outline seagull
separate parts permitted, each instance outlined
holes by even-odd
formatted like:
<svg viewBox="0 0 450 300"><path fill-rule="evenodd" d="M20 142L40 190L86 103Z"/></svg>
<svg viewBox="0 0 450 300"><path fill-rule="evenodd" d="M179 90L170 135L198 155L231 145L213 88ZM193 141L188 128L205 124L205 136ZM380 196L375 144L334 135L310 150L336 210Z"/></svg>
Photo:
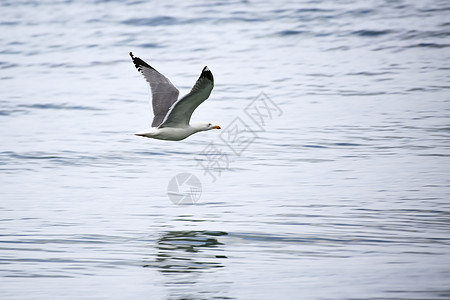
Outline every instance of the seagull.
<svg viewBox="0 0 450 300"><path fill-rule="evenodd" d="M179 91L167 78L140 58L135 56L130 52L129 54L136 68L144 77L150 85L152 97L152 104L154 116L152 123L151 128L142 132L134 133L134 135L162 140L179 141L184 139L195 133L202 131L207 131L213 129L220 129L220 126L209 123L194 123L190 124L190 119L193 112L197 107L209 97L214 85L213 75L207 66L204 67L200 76L189 93L178 100Z"/></svg>

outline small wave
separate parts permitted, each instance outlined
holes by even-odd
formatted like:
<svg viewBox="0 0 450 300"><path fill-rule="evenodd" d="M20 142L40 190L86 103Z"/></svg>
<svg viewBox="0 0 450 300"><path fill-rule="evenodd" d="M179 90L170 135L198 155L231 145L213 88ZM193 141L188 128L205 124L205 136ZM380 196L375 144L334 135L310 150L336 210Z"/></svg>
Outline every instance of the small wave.
<svg viewBox="0 0 450 300"><path fill-rule="evenodd" d="M282 30L284 31L280 31L276 33L276 35L281 36L288 36L299 35L304 33L304 31L294 30Z"/></svg>
<svg viewBox="0 0 450 300"><path fill-rule="evenodd" d="M126 160L129 158L117 153L97 154L88 155L78 152L64 151L55 153L38 151L24 152L2 151L4 152L0 152L0 165L16 165L18 161L32 163L34 160L34 163L50 164L54 166L67 166L69 165L74 166L89 165L106 166L111 164L111 162L117 162Z"/></svg>
<svg viewBox="0 0 450 300"><path fill-rule="evenodd" d="M354 31L350 34L364 37L375 37L384 35L392 33L394 31L388 30L357 30L359 31Z"/></svg>
<svg viewBox="0 0 450 300"><path fill-rule="evenodd" d="M52 104L48 103L46 104L27 104L17 105L20 107L35 109L46 109L65 110L102 110L94 107L77 105L57 104Z"/></svg>
<svg viewBox="0 0 450 300"><path fill-rule="evenodd" d="M0 116L10 116L16 113L23 112L23 110L15 109L4 109L0 110Z"/></svg>
<svg viewBox="0 0 450 300"><path fill-rule="evenodd" d="M299 13L321 13L330 12L334 12L333 10L329 9L311 8L303 8L295 10L297 11L295 12Z"/></svg>
<svg viewBox="0 0 450 300"><path fill-rule="evenodd" d="M355 9L357 10L348 11L349 14L357 16L362 16L370 14L374 15L373 14L376 12L375 9Z"/></svg>
<svg viewBox="0 0 450 300"><path fill-rule="evenodd" d="M404 40L412 40L410 39L422 40L428 38L446 38L450 36L450 32L446 31L446 30L426 31L409 30L401 35L400 38Z"/></svg>
<svg viewBox="0 0 450 300"><path fill-rule="evenodd" d="M19 65L17 64L8 62L4 62L0 61L0 69L3 69L16 67Z"/></svg>
<svg viewBox="0 0 450 300"><path fill-rule="evenodd" d="M98 111L102 109L94 107L89 106L77 105L70 105L65 103L61 104L43 103L37 103L35 104L19 104L14 107L5 107L0 110L0 116L10 116L19 113L27 113L31 109L48 110L46 109L53 110L77 110ZM5 106L10 106L9 104Z"/></svg>
<svg viewBox="0 0 450 300"><path fill-rule="evenodd" d="M450 157L450 155L449 154L437 153L430 153L426 154L418 154L418 156L434 157Z"/></svg>
<svg viewBox="0 0 450 300"><path fill-rule="evenodd" d="M3 154L10 154L8 155L12 158L23 159L42 160L51 159L49 160L58 159L63 159L63 157L61 156L51 155L43 153L25 154L19 154L11 152L3 152Z"/></svg>
<svg viewBox="0 0 450 300"><path fill-rule="evenodd" d="M169 155L166 153L162 152L146 151L138 151L136 152L135 153L135 154L147 156L160 156Z"/></svg>
<svg viewBox="0 0 450 300"><path fill-rule="evenodd" d="M139 47L144 48L163 48L165 47L161 45L156 43L145 43L138 45Z"/></svg>
<svg viewBox="0 0 450 300"><path fill-rule="evenodd" d="M20 24L20 22L16 21L2 21L4 22L0 22L0 26L16 26Z"/></svg>
<svg viewBox="0 0 450 300"><path fill-rule="evenodd" d="M448 11L450 10L450 6L448 7L430 8L426 8L418 9L419 12L429 13L432 12L439 12Z"/></svg>
<svg viewBox="0 0 450 300"><path fill-rule="evenodd" d="M308 144L310 145L303 145L303 147L310 148L327 148L326 146L318 145L312 145Z"/></svg>
<svg viewBox="0 0 450 300"><path fill-rule="evenodd" d="M34 152L20 153L9 151L2 151L4 152L0 152L0 161L3 161L3 165L5 159L18 160L42 160L59 161L67 159L67 158L59 155L51 154L53 153L38 152Z"/></svg>
<svg viewBox="0 0 450 300"><path fill-rule="evenodd" d="M396 241L394 237L390 236L378 236L374 235L360 236L334 235L326 236L323 235L319 237L310 235L298 236L290 236L261 233L245 232L234 233L230 232L228 236L238 238L246 241L270 243L268 242L289 244L293 243L298 244L323 244L334 245L352 243L362 244L387 243L395 243ZM353 226L350 224L334 224L337 226ZM297 225L308 225L304 223L290 223Z"/></svg>
<svg viewBox="0 0 450 300"><path fill-rule="evenodd" d="M178 19L173 17L167 16L155 16L157 17L141 18L134 18L128 19L122 22L122 23L126 25L145 26L152 26L173 25L179 23Z"/></svg>
<svg viewBox="0 0 450 300"><path fill-rule="evenodd" d="M445 48L450 46L450 44L446 44L428 43L419 43L417 44L406 46L406 48L418 48L416 47L423 48Z"/></svg>
<svg viewBox="0 0 450 300"><path fill-rule="evenodd" d="M394 74L393 72L384 71L386 72L364 72L348 73L345 75L356 76L377 76L381 75Z"/></svg>
<svg viewBox="0 0 450 300"><path fill-rule="evenodd" d="M334 145L336 146L345 147L354 147L361 146L360 144L352 143L348 143L343 142L339 143L335 143Z"/></svg>

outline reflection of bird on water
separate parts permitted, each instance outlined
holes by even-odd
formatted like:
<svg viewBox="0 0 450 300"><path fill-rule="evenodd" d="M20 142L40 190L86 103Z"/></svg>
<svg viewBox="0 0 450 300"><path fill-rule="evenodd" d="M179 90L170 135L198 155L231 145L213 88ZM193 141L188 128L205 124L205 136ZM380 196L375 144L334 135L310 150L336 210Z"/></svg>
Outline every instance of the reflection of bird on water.
<svg viewBox="0 0 450 300"><path fill-rule="evenodd" d="M157 247L158 251L155 262L145 265L145 267L156 267L161 272L165 274L199 272L203 270L224 267L218 259L228 258L221 254L220 246L223 245L214 237L227 235L227 232L207 231L172 231L164 234L158 240Z"/></svg>

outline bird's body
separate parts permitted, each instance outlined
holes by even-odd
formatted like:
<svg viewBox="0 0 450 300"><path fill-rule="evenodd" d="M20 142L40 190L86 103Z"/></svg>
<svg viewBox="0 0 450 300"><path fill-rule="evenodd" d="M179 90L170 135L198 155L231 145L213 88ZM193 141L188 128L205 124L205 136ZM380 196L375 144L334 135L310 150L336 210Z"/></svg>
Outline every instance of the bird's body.
<svg viewBox="0 0 450 300"><path fill-rule="evenodd" d="M182 140L195 133L202 131L209 130L208 127L212 125L208 123L193 123L188 126L184 127L161 127L163 128L154 127L142 132L135 133L135 135L145 137L164 140L178 141Z"/></svg>
<svg viewBox="0 0 450 300"><path fill-rule="evenodd" d="M138 71L142 73L149 84L150 84L152 97L152 104L154 116L151 128L142 132L135 133L135 135L145 137L164 140L178 141L182 140L195 133L212 129L220 129L220 126L214 125L210 123L189 123L193 111L203 102L209 97L214 85L214 80L211 71L205 66L199 78L190 92L185 96L178 100L179 92L171 82L167 78L141 59L134 56L130 51L130 55Z"/></svg>

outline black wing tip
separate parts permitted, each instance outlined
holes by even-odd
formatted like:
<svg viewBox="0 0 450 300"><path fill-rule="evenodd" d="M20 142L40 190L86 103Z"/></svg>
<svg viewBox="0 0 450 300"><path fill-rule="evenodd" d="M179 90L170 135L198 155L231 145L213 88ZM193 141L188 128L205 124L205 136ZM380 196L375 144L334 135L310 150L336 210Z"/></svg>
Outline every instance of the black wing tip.
<svg viewBox="0 0 450 300"><path fill-rule="evenodd" d="M202 71L202 75L201 73L200 77L204 77L212 81L213 83L214 81L214 79L212 73L207 66L205 66Z"/></svg>
<svg viewBox="0 0 450 300"><path fill-rule="evenodd" d="M131 57L133 62L135 66L138 71L142 71L142 67L146 67L154 70L154 68L152 67L144 61L138 57L134 56L132 52L129 52L130 57Z"/></svg>

